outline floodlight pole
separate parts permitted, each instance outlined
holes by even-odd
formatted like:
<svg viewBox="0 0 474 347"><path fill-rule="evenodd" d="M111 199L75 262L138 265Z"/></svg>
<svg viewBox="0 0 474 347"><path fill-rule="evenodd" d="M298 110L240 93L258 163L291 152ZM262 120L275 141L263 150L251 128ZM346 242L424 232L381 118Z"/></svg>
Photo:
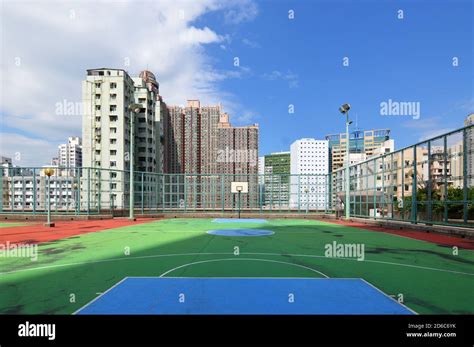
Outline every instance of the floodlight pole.
<svg viewBox="0 0 474 347"><path fill-rule="evenodd" d="M47 191L48 201L47 220L47 224L50 225L51 225L51 214L50 197L50 175L48 175L48 187Z"/></svg>
<svg viewBox="0 0 474 347"><path fill-rule="evenodd" d="M130 152L129 156L130 164L130 172L129 193L129 219L132 220L134 219L134 117L133 110L130 114Z"/></svg>
<svg viewBox="0 0 474 347"><path fill-rule="evenodd" d="M345 218L346 220L350 219L350 181L349 183L350 177L349 169L350 165L350 148L349 127L350 123L349 118L349 110L345 111L346 117L346 158L345 181Z"/></svg>
<svg viewBox="0 0 474 347"><path fill-rule="evenodd" d="M130 168L129 197L129 219L134 221L134 120L135 116L139 113L141 105L137 104L131 104L128 108L130 112L130 154L129 152Z"/></svg>

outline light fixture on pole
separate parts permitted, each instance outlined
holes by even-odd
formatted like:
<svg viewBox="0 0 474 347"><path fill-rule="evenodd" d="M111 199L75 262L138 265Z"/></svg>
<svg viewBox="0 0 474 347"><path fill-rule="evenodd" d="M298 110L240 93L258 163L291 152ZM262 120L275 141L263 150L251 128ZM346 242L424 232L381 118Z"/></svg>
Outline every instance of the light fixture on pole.
<svg viewBox="0 0 474 347"><path fill-rule="evenodd" d="M349 125L353 122L349 120L349 111L351 108L350 104L346 103L339 108L339 110L342 114L346 115L346 152L345 175L345 219L350 219L350 181L349 183L350 177L349 169L350 163L350 148L349 129Z"/></svg>
<svg viewBox="0 0 474 347"><path fill-rule="evenodd" d="M130 113L130 151L129 155L130 167L130 173L129 192L130 196L129 217L130 220L134 220L134 161L134 119L137 114L140 113L141 105L136 103L133 103L128 106L128 110Z"/></svg>
<svg viewBox="0 0 474 347"><path fill-rule="evenodd" d="M53 174L54 176L54 169L52 168L45 168L44 170L44 174L48 177L47 180L47 207L48 205L47 212L47 223L45 224L44 225L48 227L53 227L56 225L55 224L51 222L51 215L50 196L50 178Z"/></svg>

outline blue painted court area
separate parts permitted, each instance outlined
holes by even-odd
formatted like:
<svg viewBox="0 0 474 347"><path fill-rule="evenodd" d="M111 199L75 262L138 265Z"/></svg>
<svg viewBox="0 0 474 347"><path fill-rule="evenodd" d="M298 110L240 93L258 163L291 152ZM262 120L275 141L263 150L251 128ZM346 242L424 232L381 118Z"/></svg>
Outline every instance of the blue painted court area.
<svg viewBox="0 0 474 347"><path fill-rule="evenodd" d="M213 223L267 223L267 220L265 219L251 219L223 218L217 218L212 220Z"/></svg>
<svg viewBox="0 0 474 347"><path fill-rule="evenodd" d="M368 283L361 279L256 278L182 278L128 277L79 310L76 314L245 314L414 314L410 310Z"/></svg>
<svg viewBox="0 0 474 347"><path fill-rule="evenodd" d="M265 236L272 235L275 233L274 232L270 230L254 229L219 229L217 230L213 230L207 231L208 234L222 236Z"/></svg>

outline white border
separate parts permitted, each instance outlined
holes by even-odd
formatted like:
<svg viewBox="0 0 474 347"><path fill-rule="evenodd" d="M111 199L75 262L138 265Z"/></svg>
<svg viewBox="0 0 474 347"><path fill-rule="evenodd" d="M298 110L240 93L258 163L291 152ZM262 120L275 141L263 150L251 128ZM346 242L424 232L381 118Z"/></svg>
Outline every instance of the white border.
<svg viewBox="0 0 474 347"><path fill-rule="evenodd" d="M384 295L388 298L400 305L404 307L406 309L410 311L416 315L418 315L418 313L402 303L401 303L397 300L394 299L394 298L387 294L377 287L373 285L373 284L362 278L359 279L361 280Z"/></svg>
<svg viewBox="0 0 474 347"><path fill-rule="evenodd" d="M392 301L409 311L418 316L418 313L404 304L399 302L369 282L362 278L332 278L328 277L322 278L317 278L287 277L161 277L164 275L158 276L129 276L125 277L121 280L108 289L103 293L86 304L71 314L76 316L76 314L90 305L96 301L104 295L128 279L258 279L262 280L269 279L280 279L284 280L288 279L295 280L356 280L364 282L367 285L373 288ZM380 315L377 313L372 314L360 314L369 316L372 315ZM385 315L396 315L394 314L382 314ZM313 314L316 315L324 315L322 314ZM193 315L199 315L198 313ZM405 313L400 315L406 315Z"/></svg>
<svg viewBox="0 0 474 347"><path fill-rule="evenodd" d="M86 307L90 305L94 302L119 285L129 278L130 277L126 277L116 283L111 287L95 298L90 301L80 308L72 313L72 315L75 315L80 311Z"/></svg>

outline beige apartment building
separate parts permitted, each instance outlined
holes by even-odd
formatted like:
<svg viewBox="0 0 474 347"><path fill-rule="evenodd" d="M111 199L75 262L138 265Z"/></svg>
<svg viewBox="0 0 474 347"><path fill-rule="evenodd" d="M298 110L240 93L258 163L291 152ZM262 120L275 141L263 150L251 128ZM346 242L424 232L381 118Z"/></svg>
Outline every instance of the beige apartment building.
<svg viewBox="0 0 474 347"><path fill-rule="evenodd" d="M82 139L82 152L83 167L92 168L83 171L82 176L84 182L91 185L89 194L83 194L82 199L91 199L87 204L96 207L113 202L114 206L119 208L128 206L129 176L121 170L130 171L131 148L130 133L130 116L134 116L134 169L141 172L158 173L162 171L161 140L161 119L167 110L159 93L159 86L154 75L149 71L142 71L138 77L131 78L126 71L121 69L100 68L87 70L87 75L82 84L83 106ZM138 114L132 114L128 107L136 102L141 105ZM93 170L97 168L107 170Z"/></svg>

